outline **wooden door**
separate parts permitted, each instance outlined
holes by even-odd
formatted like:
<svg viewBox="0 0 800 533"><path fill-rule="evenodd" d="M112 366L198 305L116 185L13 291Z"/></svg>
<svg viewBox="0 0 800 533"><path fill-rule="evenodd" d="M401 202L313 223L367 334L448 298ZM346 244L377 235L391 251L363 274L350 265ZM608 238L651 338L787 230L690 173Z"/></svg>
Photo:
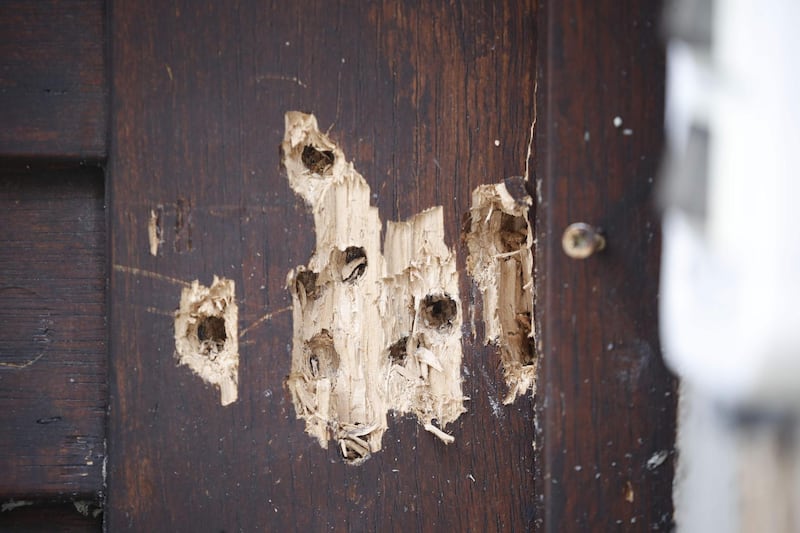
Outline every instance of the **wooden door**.
<svg viewBox="0 0 800 533"><path fill-rule="evenodd" d="M8 229L1 295L5 308L25 310L26 321L10 322L19 342L44 338L48 352L29 341L26 355L4 351L0 380L14 435L6 431L0 456L13 474L1 493L6 502L32 502L0 514L7 527L76 530L141 531L420 530L471 531L669 529L674 413L673 383L660 364L655 315L659 231L649 202L660 149L664 62L656 31L657 2L408 2L120 1L45 4L34 14L24 2L6 2L5 58L72 29L67 43L89 43L71 56L58 46L30 56L28 68L58 57L56 64L77 65L59 76L52 64L21 83L22 63L10 78L20 94L2 97L9 128L0 145L5 160L2 202L31 205L3 215L8 221L31 221L35 210L55 229ZM445 245L455 254L462 362L459 367L465 412L443 430L455 439L448 446L410 415L389 414L380 449L358 465L348 464L335 444L324 448L306 432L285 381L292 371L293 301L286 274L309 261L317 243L312 209L291 188L280 150L286 111L310 112L370 188L369 199L385 225L441 205ZM535 325L538 380L536 396L528 392L507 405L501 350L484 342L483 297L468 272L462 224L477 187L527 175L535 249ZM238 317L221 340L236 336L239 354L235 402L221 402L220 391L176 359L175 314L191 285L211 286L215 276L230 280ZM609 247L586 261L572 261L561 251L561 231L576 220L604 227ZM77 238L88 257L69 273L71 251L43 244L41 264L56 265L48 276L23 276L24 241L43 243ZM55 470L50 459L69 457L61 447L22 461L30 447L47 450L54 436L22 440L43 430L59 432L79 449L65 468L77 482ZM38 391L58 391L66 379L82 382L91 405L67 397L31 404ZM54 110L32 103L42 120L19 106L63 79ZM80 199L74 207L42 200L47 195ZM59 368L42 366L57 354L71 354ZM36 20L50 20L38 34L22 31ZM31 35L32 42L11 50L19 35ZM194 327L202 342L215 325ZM109 379L84 379L79 367ZM47 304L29 304L32 290ZM48 475L63 482L48 489ZM40 369L45 381L29 380Z"/></svg>

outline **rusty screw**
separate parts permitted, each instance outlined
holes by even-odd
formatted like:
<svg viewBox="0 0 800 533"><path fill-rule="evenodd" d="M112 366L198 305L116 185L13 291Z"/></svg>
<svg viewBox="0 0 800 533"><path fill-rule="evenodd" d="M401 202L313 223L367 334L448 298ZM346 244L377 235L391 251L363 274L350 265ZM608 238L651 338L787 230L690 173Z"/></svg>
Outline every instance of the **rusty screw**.
<svg viewBox="0 0 800 533"><path fill-rule="evenodd" d="M569 225L564 232L562 239L562 246L566 255L574 259L586 259L596 252L603 250L606 244L605 239L598 229L583 222L577 222Z"/></svg>

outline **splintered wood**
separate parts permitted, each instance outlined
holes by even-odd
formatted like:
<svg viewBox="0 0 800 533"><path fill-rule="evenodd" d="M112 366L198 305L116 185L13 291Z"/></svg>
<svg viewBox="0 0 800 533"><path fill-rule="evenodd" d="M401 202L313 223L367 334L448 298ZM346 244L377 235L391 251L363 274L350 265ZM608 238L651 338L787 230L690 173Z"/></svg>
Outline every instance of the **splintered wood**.
<svg viewBox="0 0 800 533"><path fill-rule="evenodd" d="M533 298L532 263L532 234L528 219L528 210L532 200L525 191L523 178L510 178L504 183L480 186L472 192L472 204L466 236L468 251L467 268L482 293L486 343L496 343L499 347L508 391L503 402L507 405L530 389L535 392L536 359L533 338L532 320Z"/></svg>
<svg viewBox="0 0 800 533"><path fill-rule="evenodd" d="M291 186L313 210L317 246L307 266L300 266L291 271L286 279L293 298L293 343L291 375L286 379L298 416L305 420L306 430L325 448L333 440L348 463L359 463L381 448L382 435L387 429L387 410L414 414L426 430L449 444L454 437L441 430L464 412L460 378L462 318L455 255L444 243L443 208L431 208L404 222L388 222L382 252L380 239L381 222L377 208L370 206L370 188L336 144L319 131L315 116L291 111L285 116L286 132L282 145L284 166Z"/></svg>
<svg viewBox="0 0 800 533"><path fill-rule="evenodd" d="M238 325L238 310L235 300L235 286L234 281L214 276L212 285L208 287L201 285L196 281L182 291L180 307L175 316L175 345L180 364L187 366L206 382L219 387L222 406L235 402L238 396L238 371L239 361L237 329Z"/></svg>

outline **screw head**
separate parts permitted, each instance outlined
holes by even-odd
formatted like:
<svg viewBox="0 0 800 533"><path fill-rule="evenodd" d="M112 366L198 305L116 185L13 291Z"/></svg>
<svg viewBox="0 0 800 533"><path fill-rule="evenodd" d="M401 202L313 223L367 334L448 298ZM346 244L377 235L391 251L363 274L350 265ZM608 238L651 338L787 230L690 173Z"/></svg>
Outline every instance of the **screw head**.
<svg viewBox="0 0 800 533"><path fill-rule="evenodd" d="M586 259L595 253L605 248L605 239L597 228L582 222L571 224L566 228L562 237L562 247L566 255L574 259Z"/></svg>

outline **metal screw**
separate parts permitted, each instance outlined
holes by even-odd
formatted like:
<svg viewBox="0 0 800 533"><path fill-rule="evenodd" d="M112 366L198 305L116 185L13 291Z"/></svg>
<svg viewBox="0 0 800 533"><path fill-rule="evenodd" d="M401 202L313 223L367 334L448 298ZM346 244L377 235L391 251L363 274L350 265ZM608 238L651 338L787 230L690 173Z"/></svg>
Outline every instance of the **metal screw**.
<svg viewBox="0 0 800 533"><path fill-rule="evenodd" d="M596 252L603 250L606 244L605 239L598 229L582 222L578 222L569 225L564 232L562 239L562 246L566 255L574 259L586 259Z"/></svg>

